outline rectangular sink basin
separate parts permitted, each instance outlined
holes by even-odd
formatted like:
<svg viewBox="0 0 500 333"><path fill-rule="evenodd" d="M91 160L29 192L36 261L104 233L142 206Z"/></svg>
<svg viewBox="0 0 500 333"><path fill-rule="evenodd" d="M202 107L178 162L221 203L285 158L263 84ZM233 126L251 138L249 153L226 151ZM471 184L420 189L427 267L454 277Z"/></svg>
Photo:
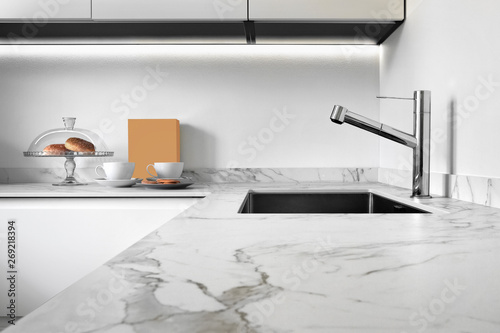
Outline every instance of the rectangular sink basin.
<svg viewBox="0 0 500 333"><path fill-rule="evenodd" d="M403 214L407 213L426 214L431 213L421 209L386 197L369 191L346 192L260 192L249 191L238 213L246 214L354 214Z"/></svg>

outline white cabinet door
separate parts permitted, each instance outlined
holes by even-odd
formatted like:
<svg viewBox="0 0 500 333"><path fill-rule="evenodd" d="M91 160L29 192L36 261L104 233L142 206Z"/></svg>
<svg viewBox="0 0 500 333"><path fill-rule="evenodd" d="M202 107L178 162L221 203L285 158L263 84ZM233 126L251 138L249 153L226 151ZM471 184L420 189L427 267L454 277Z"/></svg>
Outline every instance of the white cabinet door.
<svg viewBox="0 0 500 333"><path fill-rule="evenodd" d="M0 20L21 20L39 22L45 22L49 20L82 19L91 19L91 0L0 0Z"/></svg>
<svg viewBox="0 0 500 333"><path fill-rule="evenodd" d="M16 268L18 273L17 278L17 316L24 316L60 292L141 239L198 201L194 198L54 198L10 199L1 198L0 203L0 267L3 275L7 270L7 236L7 223L11 218L16 221L17 231ZM5 294L7 280L2 278L0 282L0 293ZM7 299L5 296L0 303L3 308Z"/></svg>
<svg viewBox="0 0 500 333"><path fill-rule="evenodd" d="M92 0L92 18L95 20L131 20L146 21L150 20L169 21L221 21L226 20L230 21L243 20L247 19L247 0Z"/></svg>
<svg viewBox="0 0 500 333"><path fill-rule="evenodd" d="M261 20L288 21L374 21L396 21L404 19L404 0L249 0L249 19L257 21Z"/></svg>

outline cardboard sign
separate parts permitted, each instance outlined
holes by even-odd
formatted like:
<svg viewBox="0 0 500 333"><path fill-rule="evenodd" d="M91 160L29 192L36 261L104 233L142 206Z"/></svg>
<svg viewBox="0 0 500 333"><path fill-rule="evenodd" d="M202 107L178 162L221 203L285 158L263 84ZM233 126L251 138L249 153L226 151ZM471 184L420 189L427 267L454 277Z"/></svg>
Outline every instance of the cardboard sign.
<svg viewBox="0 0 500 333"><path fill-rule="evenodd" d="M144 178L151 177L146 170L146 165L158 162L180 162L180 131L179 120L175 119L128 119L128 154L129 162L135 162L135 170L133 176L135 178Z"/></svg>

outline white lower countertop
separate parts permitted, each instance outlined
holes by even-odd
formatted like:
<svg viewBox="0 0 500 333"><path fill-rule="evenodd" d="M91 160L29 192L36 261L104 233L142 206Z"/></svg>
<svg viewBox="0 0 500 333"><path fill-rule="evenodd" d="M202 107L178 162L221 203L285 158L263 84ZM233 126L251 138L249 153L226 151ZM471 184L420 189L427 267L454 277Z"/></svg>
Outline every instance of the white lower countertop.
<svg viewBox="0 0 500 333"><path fill-rule="evenodd" d="M122 188L117 188L102 186L96 183L91 183L87 185L71 186L56 186L46 183L35 183L23 184L0 184L0 198L43 197L136 197L203 197L209 194L206 185L198 184L194 184L184 189L174 189L170 190L154 189L139 186L135 186Z"/></svg>
<svg viewBox="0 0 500 333"><path fill-rule="evenodd" d="M446 198L420 199L421 204L446 212L433 214L283 214L238 214L237 210L249 189L307 190L372 189L410 201L410 191L375 183L356 184L312 183L306 184L243 183L209 185L208 190L211 194L66 290L9 328L4 332L100 332L120 333L157 332L414 332L500 332L500 210Z"/></svg>

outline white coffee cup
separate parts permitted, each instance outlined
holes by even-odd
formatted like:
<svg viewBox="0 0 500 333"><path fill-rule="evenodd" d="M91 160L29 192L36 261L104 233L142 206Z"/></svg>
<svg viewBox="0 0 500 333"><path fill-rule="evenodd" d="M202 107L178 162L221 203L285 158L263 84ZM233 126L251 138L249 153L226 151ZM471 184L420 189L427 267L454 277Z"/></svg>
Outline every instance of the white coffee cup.
<svg viewBox="0 0 500 333"><path fill-rule="evenodd" d="M149 164L146 168L146 170L151 176L161 178L177 178L181 177L184 163L182 162L157 162L159 163ZM149 172L149 166L153 166L157 174L157 176Z"/></svg>
<svg viewBox="0 0 500 333"><path fill-rule="evenodd" d="M101 177L105 178L108 180L126 180L124 179L130 180L134 172L135 167L135 163L131 162L107 162L102 165L98 165L95 169L96 174ZM104 172L104 176L98 172L102 169Z"/></svg>

